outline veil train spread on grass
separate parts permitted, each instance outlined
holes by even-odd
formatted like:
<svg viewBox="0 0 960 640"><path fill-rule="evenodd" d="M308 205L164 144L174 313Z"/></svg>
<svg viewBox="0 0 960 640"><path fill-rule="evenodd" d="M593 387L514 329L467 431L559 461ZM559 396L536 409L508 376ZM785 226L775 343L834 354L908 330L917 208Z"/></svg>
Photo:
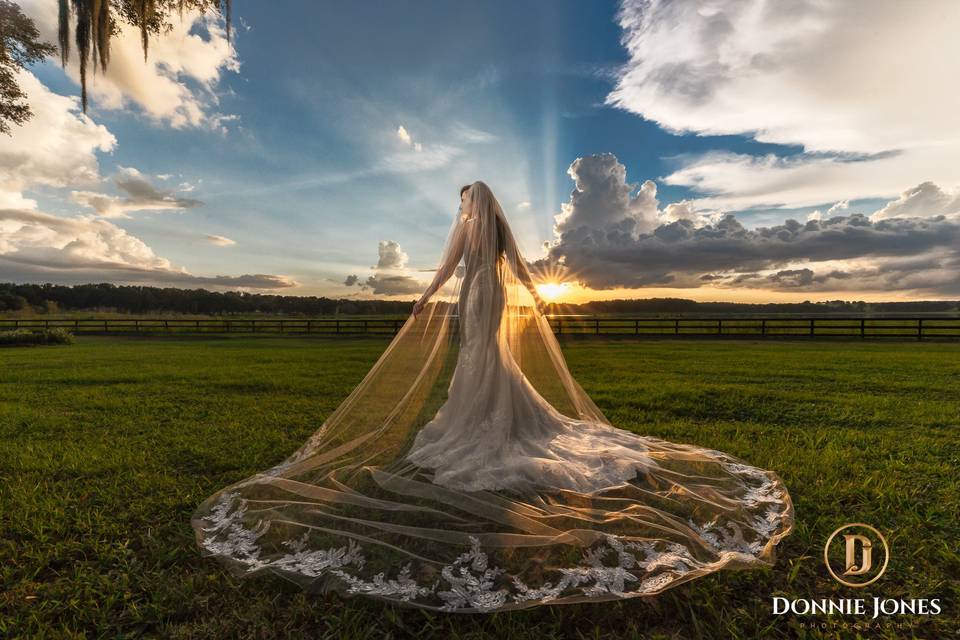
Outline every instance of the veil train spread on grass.
<svg viewBox="0 0 960 640"><path fill-rule="evenodd" d="M653 594L718 570L772 566L777 543L793 529L793 503L779 476L723 452L632 433L613 426L571 375L547 319L536 309L531 276L491 188L478 180L468 190L469 205L454 218L424 310L409 317L366 376L302 447L279 465L217 491L198 507L191 520L202 555L216 557L238 577L272 572L313 591L360 594L429 609L457 612L481 612L527 608L541 604L613 600Z"/></svg>

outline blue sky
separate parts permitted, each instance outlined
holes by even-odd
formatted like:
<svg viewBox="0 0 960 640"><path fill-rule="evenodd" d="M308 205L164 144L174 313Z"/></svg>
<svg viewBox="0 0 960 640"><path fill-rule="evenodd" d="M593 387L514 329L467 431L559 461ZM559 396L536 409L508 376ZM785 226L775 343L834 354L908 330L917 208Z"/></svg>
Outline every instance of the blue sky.
<svg viewBox="0 0 960 640"><path fill-rule="evenodd" d="M6 242L20 250L0 252L0 270L19 280L140 282L311 295L413 299L428 283L464 183L482 179L495 190L529 261L563 258L569 266L570 299L673 295L705 300L880 299L957 297L948 281L958 262L943 243L955 230L957 175L943 166L947 150L937 136L946 116L934 110L927 131L864 98L874 87L858 67L874 46L867 34L842 50L825 52L823 44L864 17L841 3L829 12L811 5L794 15L756 14L725 3L514 2L266 3L234 2L234 40L227 46L217 23L188 15L189 24L153 46L147 73L133 64L135 48L115 47L117 69L94 78L89 119L66 107L50 107L45 127L64 126L57 144L89 145L77 179L65 179L62 165L46 172L39 150L31 168L15 164L19 146L38 150L37 131L0 143L0 162L7 146L7 203L20 206L19 229ZM64 247L38 247L25 225L53 225L52 237L75 232L29 213L90 220L116 252L50 257ZM52 61L30 70L44 88L34 91L37 102L78 94L76 73ZM874 32L910 25L894 4L872 15ZM957 18L945 2L927 16L908 17L920 27ZM22 5L46 33L53 23L41 0ZM609 229L628 220L628 244L611 245ZM813 73L817 57L832 54L837 71ZM377 278L400 273L408 284L393 291ZM902 64L934 61L933 48ZM850 236L865 220L869 238ZM806 226L779 228L790 218ZM621 104L608 103L618 87ZM921 76L913 90L930 86ZM90 262L64 268L69 259Z"/></svg>

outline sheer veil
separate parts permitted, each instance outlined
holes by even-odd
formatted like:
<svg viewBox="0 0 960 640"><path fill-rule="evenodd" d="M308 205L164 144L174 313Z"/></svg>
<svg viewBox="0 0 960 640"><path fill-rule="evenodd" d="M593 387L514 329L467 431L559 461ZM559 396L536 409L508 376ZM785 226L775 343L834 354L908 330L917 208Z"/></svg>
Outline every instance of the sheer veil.
<svg viewBox="0 0 960 640"><path fill-rule="evenodd" d="M779 476L722 452L615 429L570 373L548 320L536 309L533 280L501 207L488 185L480 181L471 184L472 211L454 215L422 313L409 317L363 379L298 450L277 465L216 491L199 505L191 520L202 555L215 557L237 577L273 573L312 591L360 594L421 608L469 613L526 608L540 604L614 600L652 594L721 569L746 569L774 564L776 544L793 529L793 504ZM457 369L464 333L482 340L576 428L607 431L650 461L628 481L596 491L584 492L550 485L469 491L438 483L432 471L407 459L418 433L444 406ZM467 306L466 296L479 296Z"/></svg>

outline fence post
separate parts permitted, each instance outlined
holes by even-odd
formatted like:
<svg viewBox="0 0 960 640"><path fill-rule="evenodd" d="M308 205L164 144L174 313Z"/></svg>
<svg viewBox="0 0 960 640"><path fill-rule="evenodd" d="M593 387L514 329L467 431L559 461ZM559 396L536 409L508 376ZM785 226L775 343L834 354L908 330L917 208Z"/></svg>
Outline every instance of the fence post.
<svg viewBox="0 0 960 640"><path fill-rule="evenodd" d="M639 319L635 319L635 335L638 335L639 333Z"/></svg>
<svg viewBox="0 0 960 640"><path fill-rule="evenodd" d="M335 321L335 330L336 334L339 334L340 332L340 321L341 320L337 319Z"/></svg>
<svg viewBox="0 0 960 640"><path fill-rule="evenodd" d="M861 318L860 321L860 336L862 339L865 338L865 319Z"/></svg>
<svg viewBox="0 0 960 640"><path fill-rule="evenodd" d="M680 318L676 318L674 322L675 335L679 335Z"/></svg>
<svg viewBox="0 0 960 640"><path fill-rule="evenodd" d="M917 336L918 340L922 340L923 324L923 320L922 318L918 318L917 325Z"/></svg>
<svg viewBox="0 0 960 640"><path fill-rule="evenodd" d="M811 337L815 335L815 320L814 318L810 318L809 323L809 334Z"/></svg>
<svg viewBox="0 0 960 640"><path fill-rule="evenodd" d="M599 335L599 318L595 318L595 335Z"/></svg>
<svg viewBox="0 0 960 640"><path fill-rule="evenodd" d="M764 318L765 319L761 319L761 335L765 337L767 335L766 332L766 319Z"/></svg>

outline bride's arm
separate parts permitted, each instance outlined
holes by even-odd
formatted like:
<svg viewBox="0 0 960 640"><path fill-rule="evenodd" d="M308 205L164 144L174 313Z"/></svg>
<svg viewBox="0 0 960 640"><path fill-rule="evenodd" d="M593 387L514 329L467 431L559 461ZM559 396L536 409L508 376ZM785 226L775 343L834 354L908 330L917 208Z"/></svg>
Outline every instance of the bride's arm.
<svg viewBox="0 0 960 640"><path fill-rule="evenodd" d="M461 223L456 227L451 243L449 252L446 258L438 268L435 276L433 280L416 305L422 307L436 291L438 291L453 274L463 255L465 244L465 226Z"/></svg>

